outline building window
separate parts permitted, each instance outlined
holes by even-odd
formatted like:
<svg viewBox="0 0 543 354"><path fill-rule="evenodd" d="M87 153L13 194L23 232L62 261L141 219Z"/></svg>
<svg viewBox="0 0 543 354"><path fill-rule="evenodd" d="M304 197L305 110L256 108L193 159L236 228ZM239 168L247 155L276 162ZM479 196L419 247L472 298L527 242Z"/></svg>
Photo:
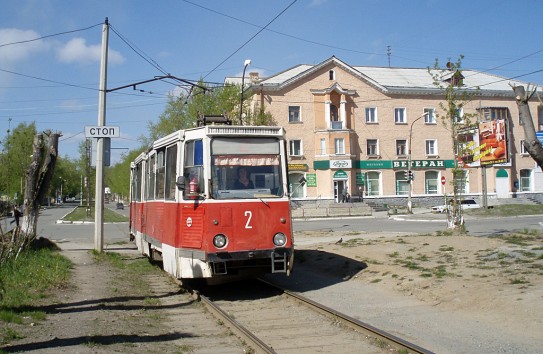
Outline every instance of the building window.
<svg viewBox="0 0 543 354"><path fill-rule="evenodd" d="M529 155L528 151L526 149L524 144L525 142L525 140L520 140L520 145L519 150L521 155Z"/></svg>
<svg viewBox="0 0 543 354"><path fill-rule="evenodd" d="M302 145L301 140L290 140L289 144L290 150L290 156L301 156L302 154Z"/></svg>
<svg viewBox="0 0 543 354"><path fill-rule="evenodd" d="M367 142L367 155L370 156L376 156L379 154L378 147L378 140L376 139L368 139Z"/></svg>
<svg viewBox="0 0 543 354"><path fill-rule="evenodd" d="M289 123L294 123L301 122L300 106L289 106Z"/></svg>
<svg viewBox="0 0 543 354"><path fill-rule="evenodd" d="M330 70L329 73L329 80L335 80L335 74L334 70Z"/></svg>
<svg viewBox="0 0 543 354"><path fill-rule="evenodd" d="M339 112L337 106L333 105L330 105L330 113L331 125L332 129L343 129L343 122L339 120Z"/></svg>
<svg viewBox="0 0 543 354"><path fill-rule="evenodd" d="M526 192L531 191L531 170L527 169L523 169L519 171L521 172L520 173L519 190L522 192Z"/></svg>
<svg viewBox="0 0 543 354"><path fill-rule="evenodd" d="M395 123L398 124L405 124L406 122L406 109L404 108L395 108Z"/></svg>
<svg viewBox="0 0 543 354"><path fill-rule="evenodd" d="M428 140L426 140L426 155L429 156L438 156L437 141L438 140L432 139Z"/></svg>
<svg viewBox="0 0 543 354"><path fill-rule="evenodd" d="M326 139L322 138L320 140L320 147L321 155L325 155L327 154L326 149Z"/></svg>
<svg viewBox="0 0 543 354"><path fill-rule="evenodd" d="M367 172L367 179L366 177L367 185L367 195L370 196L376 196L380 195L380 173L378 172Z"/></svg>
<svg viewBox="0 0 543 354"><path fill-rule="evenodd" d="M345 153L345 146L344 139L342 138L335 138L334 140L335 150L335 154L338 155L344 155Z"/></svg>
<svg viewBox="0 0 543 354"><path fill-rule="evenodd" d="M291 198L303 198L304 196L304 184L301 183L304 179L304 174L302 173L291 173L288 178L290 191L291 191Z"/></svg>
<svg viewBox="0 0 543 354"><path fill-rule="evenodd" d="M407 147L407 140L396 140L396 154L399 156L405 156L408 154Z"/></svg>
<svg viewBox="0 0 543 354"><path fill-rule="evenodd" d="M398 171L396 172L395 173L396 195L407 195L409 192L409 188L410 186L408 182L405 178L405 171Z"/></svg>
<svg viewBox="0 0 543 354"><path fill-rule="evenodd" d="M378 122L377 117L377 108L375 107L366 107L365 109L366 123L376 123Z"/></svg>
<svg viewBox="0 0 543 354"><path fill-rule="evenodd" d="M456 192L459 194L464 194L469 193L469 184L468 171L466 170L460 170L456 172L456 177L455 175L456 181Z"/></svg>
<svg viewBox="0 0 543 354"><path fill-rule="evenodd" d="M426 108L424 109L425 117L425 123L428 124L436 124L435 108Z"/></svg>
<svg viewBox="0 0 543 354"><path fill-rule="evenodd" d="M425 193L428 194L438 194L438 172L434 171L426 171L425 174Z"/></svg>
<svg viewBox="0 0 543 354"><path fill-rule="evenodd" d="M453 122L457 124L463 124L464 122L464 115L463 108L457 108L456 111L455 115L453 118Z"/></svg>

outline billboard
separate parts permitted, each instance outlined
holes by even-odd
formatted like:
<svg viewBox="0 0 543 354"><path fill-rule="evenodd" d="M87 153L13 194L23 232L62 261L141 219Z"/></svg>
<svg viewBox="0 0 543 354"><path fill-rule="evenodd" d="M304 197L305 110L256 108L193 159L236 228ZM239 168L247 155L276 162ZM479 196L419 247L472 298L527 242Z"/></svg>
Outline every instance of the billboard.
<svg viewBox="0 0 543 354"><path fill-rule="evenodd" d="M474 167L485 166L504 163L508 162L507 128L505 119L494 119L496 120L486 121L478 123L476 128L465 129L459 132L457 137L458 145L457 158L460 166L469 167Z"/></svg>

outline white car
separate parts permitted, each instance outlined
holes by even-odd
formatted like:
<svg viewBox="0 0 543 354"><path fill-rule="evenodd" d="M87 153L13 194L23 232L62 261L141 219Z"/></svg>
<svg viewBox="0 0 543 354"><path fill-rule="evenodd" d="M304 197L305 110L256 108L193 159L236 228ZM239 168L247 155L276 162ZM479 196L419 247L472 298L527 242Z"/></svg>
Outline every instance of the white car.
<svg viewBox="0 0 543 354"><path fill-rule="evenodd" d="M465 199L460 201L462 209L471 209L480 208L480 206L475 200L471 199ZM447 211L450 206L451 205L442 205L438 206L435 206L431 208L432 213L443 213Z"/></svg>

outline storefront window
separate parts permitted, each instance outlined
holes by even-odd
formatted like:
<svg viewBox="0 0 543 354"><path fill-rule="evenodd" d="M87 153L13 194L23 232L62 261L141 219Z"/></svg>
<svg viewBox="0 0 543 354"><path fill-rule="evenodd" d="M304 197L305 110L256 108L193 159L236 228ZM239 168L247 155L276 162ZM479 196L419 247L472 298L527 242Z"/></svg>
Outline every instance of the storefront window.
<svg viewBox="0 0 543 354"><path fill-rule="evenodd" d="M407 195L409 192L409 184L407 180L405 178L405 171L396 171L395 174L396 194L399 195Z"/></svg>
<svg viewBox="0 0 543 354"><path fill-rule="evenodd" d="M367 172L367 179L366 177L367 185L367 195L370 196L376 196L380 195L380 173L378 172Z"/></svg>
<svg viewBox="0 0 543 354"><path fill-rule="evenodd" d="M456 173L456 192L459 194L464 194L469 193L469 186L468 171L466 170L458 170Z"/></svg>
<svg viewBox="0 0 543 354"><path fill-rule="evenodd" d="M294 198L303 198L304 190L302 182L304 181L304 175L301 173L293 173L289 174L289 184L291 192L291 197Z"/></svg>
<svg viewBox="0 0 543 354"><path fill-rule="evenodd" d="M428 194L438 194L438 172L436 171L428 171L426 172L425 173L425 193Z"/></svg>
<svg viewBox="0 0 543 354"><path fill-rule="evenodd" d="M531 170L525 169L521 170L520 171L520 183L519 188L521 192L524 192L531 191L531 182L530 184L531 176Z"/></svg>

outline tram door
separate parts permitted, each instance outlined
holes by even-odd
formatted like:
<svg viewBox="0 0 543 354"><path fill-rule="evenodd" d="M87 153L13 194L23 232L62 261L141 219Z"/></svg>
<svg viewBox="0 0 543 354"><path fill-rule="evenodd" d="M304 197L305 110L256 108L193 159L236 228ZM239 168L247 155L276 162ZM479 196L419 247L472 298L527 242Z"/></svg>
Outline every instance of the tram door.
<svg viewBox="0 0 543 354"><path fill-rule="evenodd" d="M346 181L342 180L335 180L334 183L334 200L337 204L338 203L342 202L342 191L344 190Z"/></svg>

